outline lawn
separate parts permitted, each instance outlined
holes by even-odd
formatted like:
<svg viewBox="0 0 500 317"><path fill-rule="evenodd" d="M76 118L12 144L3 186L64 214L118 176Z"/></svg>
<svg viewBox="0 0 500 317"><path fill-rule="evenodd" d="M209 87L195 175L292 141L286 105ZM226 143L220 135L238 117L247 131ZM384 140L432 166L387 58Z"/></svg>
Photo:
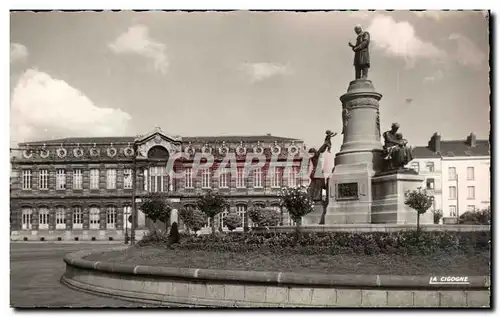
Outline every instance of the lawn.
<svg viewBox="0 0 500 317"><path fill-rule="evenodd" d="M488 251L483 251L472 254L448 254L444 253L429 255L411 255L389 254L365 255L350 254L330 255L277 254L251 251L243 253L172 249L156 245L133 247L125 250L91 255L86 259L91 260L124 264L160 266L189 268L268 271L315 273L332 274L369 274L392 275L465 275L471 276L478 275L490 275L490 255Z"/></svg>

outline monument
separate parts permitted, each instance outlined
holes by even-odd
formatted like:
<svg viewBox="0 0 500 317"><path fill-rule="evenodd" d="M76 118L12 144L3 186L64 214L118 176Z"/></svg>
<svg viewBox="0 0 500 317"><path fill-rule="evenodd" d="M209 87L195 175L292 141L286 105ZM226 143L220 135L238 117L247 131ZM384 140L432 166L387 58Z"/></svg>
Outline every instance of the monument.
<svg viewBox="0 0 500 317"><path fill-rule="evenodd" d="M415 171L403 168L411 159L411 149L398 131L400 125L394 124L391 130L384 133L384 147L381 142L379 103L383 95L377 92L373 84L368 78L368 71L370 67L370 34L357 25L354 29L357 35L356 44L348 43L354 52L355 80L350 82L346 93L339 98L342 103L343 142L339 151L335 157L335 167L327 183L328 190L327 197L328 204L324 214L324 225L338 224L394 223L409 224L416 223L416 212L404 204L404 193L422 185L423 179ZM320 224L317 215L319 211L315 211L307 218L306 224ZM310 191L316 193L316 187L320 180L312 179ZM325 142L321 149L323 153L327 146ZM430 222L426 218L423 223Z"/></svg>

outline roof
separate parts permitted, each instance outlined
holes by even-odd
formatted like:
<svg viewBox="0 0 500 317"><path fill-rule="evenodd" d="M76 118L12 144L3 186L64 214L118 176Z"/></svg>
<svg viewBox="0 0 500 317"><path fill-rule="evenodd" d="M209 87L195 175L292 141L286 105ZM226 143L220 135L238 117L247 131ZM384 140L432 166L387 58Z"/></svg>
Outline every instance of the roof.
<svg viewBox="0 0 500 317"><path fill-rule="evenodd" d="M472 147L464 140L454 140L446 141L440 141L440 153L438 154L435 153L427 147L415 147L413 153L414 158L452 157L475 156L490 156L490 145L489 140L476 140L476 145Z"/></svg>
<svg viewBox="0 0 500 317"><path fill-rule="evenodd" d="M302 142L302 140L293 138L274 136L267 134L265 135L244 135L240 136L236 135L229 136L220 135L222 136L204 136L182 137L182 142L186 143L190 142L194 143L203 142L220 142L224 141L229 142L237 142L241 141L246 142L254 142L259 141L263 142L282 141L293 141ZM29 145L56 144L81 143L79 144L92 143L103 144L116 143L114 144L123 143L134 142L137 136L127 136L123 137L73 137L58 139L39 141L19 143L21 146L29 144Z"/></svg>

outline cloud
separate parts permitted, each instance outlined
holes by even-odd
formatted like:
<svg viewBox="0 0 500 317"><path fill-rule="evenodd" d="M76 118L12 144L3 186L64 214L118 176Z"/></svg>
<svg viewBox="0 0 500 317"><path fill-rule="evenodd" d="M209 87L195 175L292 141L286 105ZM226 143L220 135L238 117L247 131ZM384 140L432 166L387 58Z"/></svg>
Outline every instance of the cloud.
<svg viewBox="0 0 500 317"><path fill-rule="evenodd" d="M129 114L119 109L105 108L98 107L80 91L72 87L64 81L56 79L45 73L29 68L19 79L13 91L11 99L11 140L18 142L54 137L83 136L110 136L123 135L131 118Z"/></svg>
<svg viewBox="0 0 500 317"><path fill-rule="evenodd" d="M245 63L241 65L240 69L250 76L253 82L261 81L274 76L283 75L288 75L292 73L292 69L286 65L275 63L262 62L260 63Z"/></svg>
<svg viewBox="0 0 500 317"><path fill-rule="evenodd" d="M414 27L408 21L397 22L391 17L383 15L378 15L372 20L370 25L367 30L371 33L372 41L376 48L384 51L387 55L397 57L404 58L408 64L412 64L418 59L441 59L447 54L430 42L427 42L419 38L415 33Z"/></svg>
<svg viewBox="0 0 500 317"><path fill-rule="evenodd" d="M426 11L411 11L412 13L421 18L433 19L436 21L441 21L445 19L452 18L459 18L469 16L472 14L482 14L484 18L488 16L488 12L486 11L459 10L452 10L448 11L440 10L428 10Z"/></svg>
<svg viewBox="0 0 500 317"><path fill-rule="evenodd" d="M165 52L167 47L162 43L153 39L149 35L149 28L143 25L135 25L130 27L126 32L120 35L111 43L107 45L115 54L136 54L152 60L153 62L154 69L162 74L166 73L169 65L168 58Z"/></svg>
<svg viewBox="0 0 500 317"><path fill-rule="evenodd" d="M476 44L466 37L460 34L454 33L449 36L449 39L457 42L457 48L452 56L460 65L475 68L479 68L483 63L487 56L487 55L476 46Z"/></svg>
<svg viewBox="0 0 500 317"><path fill-rule="evenodd" d="M11 43L10 46L10 63L21 62L26 61L27 57L29 56L27 48L23 44L17 43Z"/></svg>
<svg viewBox="0 0 500 317"><path fill-rule="evenodd" d="M430 75L425 77L424 79L424 83L434 83L439 81L443 79L444 75L441 69L436 70L434 73Z"/></svg>

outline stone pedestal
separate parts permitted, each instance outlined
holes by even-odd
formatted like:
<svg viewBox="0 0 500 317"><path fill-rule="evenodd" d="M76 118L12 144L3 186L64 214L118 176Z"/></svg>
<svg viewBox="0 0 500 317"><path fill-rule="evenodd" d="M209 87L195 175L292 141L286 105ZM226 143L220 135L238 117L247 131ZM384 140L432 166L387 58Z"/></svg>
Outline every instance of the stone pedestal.
<svg viewBox="0 0 500 317"><path fill-rule="evenodd" d="M313 211L302 218L302 225L305 226L315 225L319 225L322 217L324 209L323 202L316 202L313 207Z"/></svg>
<svg viewBox="0 0 500 317"><path fill-rule="evenodd" d="M372 215L371 217L372 223L410 224L416 224L417 220L417 212L405 204L405 192L414 190L421 186L425 178L411 171L395 171L386 173L380 174L372 178ZM420 216L420 224L433 224L433 215L431 210Z"/></svg>
<svg viewBox="0 0 500 317"><path fill-rule="evenodd" d="M383 169L383 150L381 142L379 112L379 102L383 95L376 92L370 80L355 80L350 83L347 93L341 96L343 119L343 143L335 158L335 168L329 179L329 203L325 217L325 225L334 224L346 224L371 223L371 205L372 201L371 178Z"/></svg>

